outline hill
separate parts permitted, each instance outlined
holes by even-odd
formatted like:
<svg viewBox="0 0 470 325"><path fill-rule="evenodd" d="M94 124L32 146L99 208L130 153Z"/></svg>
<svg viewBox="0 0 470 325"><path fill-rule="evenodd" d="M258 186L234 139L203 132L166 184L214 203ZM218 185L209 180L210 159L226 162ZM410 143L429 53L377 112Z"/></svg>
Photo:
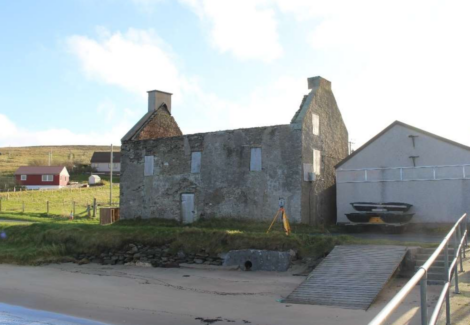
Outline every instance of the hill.
<svg viewBox="0 0 470 325"><path fill-rule="evenodd" d="M52 152L52 158L51 165L60 165L67 162L84 163L89 163L92 155L94 151L110 151L110 146L96 146L78 145L76 146L42 146L20 147L0 147L0 177L11 176L19 166L31 164L44 165L48 164L49 153ZM120 151L120 147L114 147L114 151Z"/></svg>

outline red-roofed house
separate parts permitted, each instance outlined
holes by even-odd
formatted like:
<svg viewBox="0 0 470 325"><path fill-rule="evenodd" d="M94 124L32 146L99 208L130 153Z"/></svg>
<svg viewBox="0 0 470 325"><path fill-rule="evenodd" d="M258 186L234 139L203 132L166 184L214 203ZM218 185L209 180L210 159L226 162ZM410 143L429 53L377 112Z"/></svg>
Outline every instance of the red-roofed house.
<svg viewBox="0 0 470 325"><path fill-rule="evenodd" d="M56 188L61 188L67 185L69 181L69 174L66 167L60 166L20 166L15 173L17 183L22 185L29 189L41 189L45 188L49 189Z"/></svg>

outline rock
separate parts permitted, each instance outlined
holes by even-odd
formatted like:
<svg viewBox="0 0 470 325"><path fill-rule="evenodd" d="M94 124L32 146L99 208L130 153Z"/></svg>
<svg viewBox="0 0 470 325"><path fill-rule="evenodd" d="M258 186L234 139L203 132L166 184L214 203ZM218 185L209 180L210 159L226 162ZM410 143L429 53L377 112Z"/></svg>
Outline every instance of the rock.
<svg viewBox="0 0 470 325"><path fill-rule="evenodd" d="M88 259L84 258L82 259L78 262L78 266L79 265L89 264L90 262Z"/></svg>
<svg viewBox="0 0 470 325"><path fill-rule="evenodd" d="M142 262L138 261L134 264L137 266L144 267L149 267L153 266L151 264L147 262Z"/></svg>
<svg viewBox="0 0 470 325"><path fill-rule="evenodd" d="M138 253L137 253L133 255L133 258L136 259L140 259L141 255Z"/></svg>
<svg viewBox="0 0 470 325"><path fill-rule="evenodd" d="M194 259L194 263L199 264L203 264L204 262L204 260L200 259Z"/></svg>
<svg viewBox="0 0 470 325"><path fill-rule="evenodd" d="M187 256L186 255L183 251L179 251L177 254L177 257L181 259L183 259Z"/></svg>

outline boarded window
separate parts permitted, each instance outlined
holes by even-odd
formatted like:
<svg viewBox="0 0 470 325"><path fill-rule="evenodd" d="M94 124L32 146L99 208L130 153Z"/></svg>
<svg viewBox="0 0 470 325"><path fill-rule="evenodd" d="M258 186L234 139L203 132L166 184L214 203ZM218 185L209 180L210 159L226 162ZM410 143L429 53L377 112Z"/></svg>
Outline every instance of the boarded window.
<svg viewBox="0 0 470 325"><path fill-rule="evenodd" d="M200 173L201 165L201 152L192 152L191 157L191 173Z"/></svg>
<svg viewBox="0 0 470 325"><path fill-rule="evenodd" d="M262 169L262 149L260 148L251 148L250 171L261 171Z"/></svg>
<svg viewBox="0 0 470 325"><path fill-rule="evenodd" d="M319 135L319 126L320 128L319 121L319 116L316 114L312 114L312 126L313 134L315 135Z"/></svg>
<svg viewBox="0 0 470 325"><path fill-rule="evenodd" d="M154 172L154 156L145 156L144 165L144 176L152 176Z"/></svg>
<svg viewBox="0 0 470 325"><path fill-rule="evenodd" d="M313 171L316 175L320 175L321 173L321 151L314 149L313 152Z"/></svg>

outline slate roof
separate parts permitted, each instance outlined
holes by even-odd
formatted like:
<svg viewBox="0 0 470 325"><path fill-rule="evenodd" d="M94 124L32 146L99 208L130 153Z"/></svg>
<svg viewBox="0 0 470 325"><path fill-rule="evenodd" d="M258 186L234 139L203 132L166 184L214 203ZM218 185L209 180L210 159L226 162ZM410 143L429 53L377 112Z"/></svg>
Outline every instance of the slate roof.
<svg viewBox="0 0 470 325"><path fill-rule="evenodd" d="M91 163L110 163L110 152L94 152L91 159ZM113 163L120 163L121 157L121 152L113 152Z"/></svg>
<svg viewBox="0 0 470 325"><path fill-rule="evenodd" d="M335 168L339 167L356 155L392 128L397 125L404 127L415 132L417 132L436 139L447 143L461 148L470 151L470 147L443 137L437 135L429 132L407 124L400 121L395 121L359 148L336 165Z"/></svg>
<svg viewBox="0 0 470 325"><path fill-rule="evenodd" d="M64 169L67 169L63 166L21 166L16 170L15 175L57 175L61 173Z"/></svg>

